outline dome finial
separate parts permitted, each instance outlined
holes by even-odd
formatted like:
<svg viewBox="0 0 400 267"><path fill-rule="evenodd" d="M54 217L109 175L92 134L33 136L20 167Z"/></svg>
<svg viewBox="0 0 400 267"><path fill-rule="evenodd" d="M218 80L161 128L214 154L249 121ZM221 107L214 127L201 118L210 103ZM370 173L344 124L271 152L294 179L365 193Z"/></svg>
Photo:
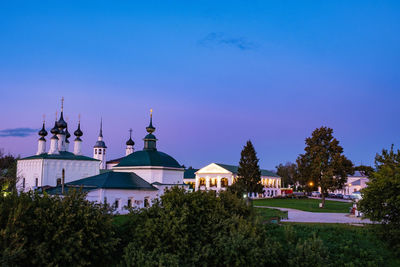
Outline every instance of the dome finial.
<svg viewBox="0 0 400 267"><path fill-rule="evenodd" d="M64 98L63 96L61 99L61 112L63 112Z"/></svg>
<svg viewBox="0 0 400 267"><path fill-rule="evenodd" d="M155 127L153 127L152 122L152 117L153 109L150 109L150 123L148 127L146 127L147 132L149 133L153 133L155 131Z"/></svg>
<svg viewBox="0 0 400 267"><path fill-rule="evenodd" d="M57 123L57 125L60 130L60 132L63 132L64 129L67 128L67 124L63 117L63 111L64 101L64 97L62 97L61 102L61 109L60 118Z"/></svg>
<svg viewBox="0 0 400 267"><path fill-rule="evenodd" d="M99 137L103 137L102 132L102 118L101 116L100 130Z"/></svg>

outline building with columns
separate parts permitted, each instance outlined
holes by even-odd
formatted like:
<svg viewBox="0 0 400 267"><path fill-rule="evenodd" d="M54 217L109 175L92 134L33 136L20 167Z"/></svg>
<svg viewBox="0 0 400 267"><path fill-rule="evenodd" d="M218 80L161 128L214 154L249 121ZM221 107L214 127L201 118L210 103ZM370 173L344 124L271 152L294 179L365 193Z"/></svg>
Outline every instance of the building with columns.
<svg viewBox="0 0 400 267"><path fill-rule="evenodd" d="M101 118L100 126L100 130L99 134L98 139L93 148L93 158L94 158L100 161L100 169L106 169L106 153L107 145L106 147L104 140L103 142L102 124L102 120Z"/></svg>
<svg viewBox="0 0 400 267"><path fill-rule="evenodd" d="M213 190L217 191L226 190L226 188L235 182L237 178L238 168L237 166L216 163L212 163L196 171L193 178L189 177L190 176L185 177L185 182L189 183L194 181L195 185L195 190ZM272 171L265 170L261 170L261 182L264 187L264 191L263 196L268 197L279 195L281 194L280 190L281 186L281 178ZM188 176L190 172L187 171Z"/></svg>

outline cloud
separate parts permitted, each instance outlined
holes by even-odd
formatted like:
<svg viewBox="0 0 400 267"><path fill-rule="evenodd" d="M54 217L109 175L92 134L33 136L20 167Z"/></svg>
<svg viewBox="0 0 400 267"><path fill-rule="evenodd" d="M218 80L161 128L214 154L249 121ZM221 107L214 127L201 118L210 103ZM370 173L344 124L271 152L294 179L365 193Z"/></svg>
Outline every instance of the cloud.
<svg viewBox="0 0 400 267"><path fill-rule="evenodd" d="M235 38L227 37L224 33L220 32L212 32L202 39L198 41L198 44L203 46L218 45L225 45L238 48L238 49L243 50L252 50L256 48L257 47L255 43L248 41L243 37Z"/></svg>
<svg viewBox="0 0 400 267"><path fill-rule="evenodd" d="M0 130L0 137L25 137L33 134L37 132L38 130L39 129L25 128L16 128L12 129L8 129Z"/></svg>

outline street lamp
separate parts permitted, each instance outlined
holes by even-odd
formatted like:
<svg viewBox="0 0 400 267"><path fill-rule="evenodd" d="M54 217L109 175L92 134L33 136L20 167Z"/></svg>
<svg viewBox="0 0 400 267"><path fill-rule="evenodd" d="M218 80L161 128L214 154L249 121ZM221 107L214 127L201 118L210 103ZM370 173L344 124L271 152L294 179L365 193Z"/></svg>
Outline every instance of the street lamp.
<svg viewBox="0 0 400 267"><path fill-rule="evenodd" d="M311 187L315 184L313 182L309 182L309 186Z"/></svg>

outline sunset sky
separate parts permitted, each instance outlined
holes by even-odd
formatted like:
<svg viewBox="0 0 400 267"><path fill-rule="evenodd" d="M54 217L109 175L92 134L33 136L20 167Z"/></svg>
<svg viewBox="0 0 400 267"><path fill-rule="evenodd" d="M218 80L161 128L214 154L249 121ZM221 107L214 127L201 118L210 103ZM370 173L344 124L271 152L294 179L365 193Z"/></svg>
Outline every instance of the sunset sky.
<svg viewBox="0 0 400 267"><path fill-rule="evenodd" d="M281 162L294 161L304 148L304 141L316 127L325 126L332 127L346 154L355 164L373 164L375 154L393 143L398 149L400 141L400 1L233 1L1 1L0 7L0 149L15 155L28 156L36 153L38 134L44 113L48 130L54 125L55 112L60 110L60 98L65 97L65 115L68 119L70 132L75 131L80 113L84 154L90 156L99 131L100 118L103 117L103 134L108 150L108 159L122 157L131 127L136 150L141 150L151 107L158 140L158 149L169 154L186 166L201 167L212 162L237 164L244 144L249 138L253 143L259 156L261 168L272 169Z"/></svg>

